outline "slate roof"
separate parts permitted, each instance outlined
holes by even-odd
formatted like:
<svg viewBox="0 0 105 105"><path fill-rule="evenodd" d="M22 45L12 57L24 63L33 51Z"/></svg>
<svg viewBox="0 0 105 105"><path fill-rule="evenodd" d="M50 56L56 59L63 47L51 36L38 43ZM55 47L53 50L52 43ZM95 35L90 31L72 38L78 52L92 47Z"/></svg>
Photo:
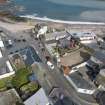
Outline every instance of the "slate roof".
<svg viewBox="0 0 105 105"><path fill-rule="evenodd" d="M105 52L103 52L99 50L100 51L95 51L93 54L93 56L102 62L105 63Z"/></svg>
<svg viewBox="0 0 105 105"><path fill-rule="evenodd" d="M70 78L73 82L78 88L87 89L93 90L94 88L94 86L89 83L89 82L84 79L82 74L78 72L75 72L69 75Z"/></svg>
<svg viewBox="0 0 105 105"><path fill-rule="evenodd" d="M27 47L21 51L20 50L20 54L23 56L26 56L26 60L25 58L24 60L26 64L27 65L31 65L35 62L41 62L41 60L37 53L36 52L33 47Z"/></svg>

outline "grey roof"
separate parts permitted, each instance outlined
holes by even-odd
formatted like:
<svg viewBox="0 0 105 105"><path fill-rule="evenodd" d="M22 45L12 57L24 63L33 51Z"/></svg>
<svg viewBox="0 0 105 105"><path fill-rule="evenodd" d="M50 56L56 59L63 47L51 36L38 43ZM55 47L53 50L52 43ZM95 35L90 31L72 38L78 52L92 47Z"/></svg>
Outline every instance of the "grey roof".
<svg viewBox="0 0 105 105"><path fill-rule="evenodd" d="M90 48L94 50L94 53L91 55L98 59L102 62L105 62L105 50L100 49L99 46L96 41L95 42L89 43L84 43L84 45L89 47Z"/></svg>
<svg viewBox="0 0 105 105"><path fill-rule="evenodd" d="M93 54L94 57L104 63L105 63L105 52L98 50L100 51L95 51Z"/></svg>
<svg viewBox="0 0 105 105"><path fill-rule="evenodd" d="M41 62L41 60L37 53L36 52L33 47L27 47L21 51L20 50L20 54L24 56L25 55L26 56L25 63L27 65L31 65L35 62Z"/></svg>
<svg viewBox="0 0 105 105"><path fill-rule="evenodd" d="M82 74L79 72L75 72L69 75L70 78L73 82L78 88L87 89L94 89L94 86L89 83L89 82L84 79Z"/></svg>
<svg viewBox="0 0 105 105"><path fill-rule="evenodd" d="M71 35L76 38L85 37L94 36L96 35L90 32L70 32Z"/></svg>
<svg viewBox="0 0 105 105"><path fill-rule="evenodd" d="M100 49L99 48L99 46L95 40L93 41L91 42L93 43L84 43L84 45L88 47L93 49L94 50Z"/></svg>
<svg viewBox="0 0 105 105"><path fill-rule="evenodd" d="M32 96L23 103L26 105L47 105L49 102L48 98L45 93L42 87L41 89L40 89Z"/></svg>
<svg viewBox="0 0 105 105"><path fill-rule="evenodd" d="M15 90L14 89L10 89L10 90L4 92L0 92L0 105L16 105L17 100L19 102L21 102L21 100L19 96Z"/></svg>
<svg viewBox="0 0 105 105"><path fill-rule="evenodd" d="M4 64L0 69L0 75L2 75L10 72L10 71L6 64Z"/></svg>
<svg viewBox="0 0 105 105"><path fill-rule="evenodd" d="M63 38L71 35L65 31L61 31L63 32L56 32L48 34L45 35L47 41L50 40L55 40L58 36L59 38L62 37Z"/></svg>

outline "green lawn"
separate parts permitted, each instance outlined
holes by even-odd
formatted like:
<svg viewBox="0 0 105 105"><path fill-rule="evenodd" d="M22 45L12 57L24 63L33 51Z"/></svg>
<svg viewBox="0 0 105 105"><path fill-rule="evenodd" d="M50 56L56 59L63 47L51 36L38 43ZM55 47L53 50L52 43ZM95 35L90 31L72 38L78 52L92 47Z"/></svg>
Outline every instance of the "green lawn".
<svg viewBox="0 0 105 105"><path fill-rule="evenodd" d="M12 79L12 83L14 87L19 88L21 88L19 87L29 82L28 79L29 74L31 74L31 70L27 68L23 68L18 70L17 71L14 78Z"/></svg>
<svg viewBox="0 0 105 105"><path fill-rule="evenodd" d="M25 94L29 94L35 92L39 89L39 83L38 85L37 81L30 82L29 79L30 74L32 74L31 69L32 68L24 68L17 70L17 71L15 75L12 80L12 85L17 89L19 89L17 90L21 92L19 93Z"/></svg>
<svg viewBox="0 0 105 105"><path fill-rule="evenodd" d="M4 90L9 86L10 86L12 78L14 77L12 75L11 77L3 78L5 79L0 79L0 90Z"/></svg>
<svg viewBox="0 0 105 105"><path fill-rule="evenodd" d="M38 83L33 83L31 82L21 87L22 92L23 91L27 91L27 90L31 92L37 91L39 87Z"/></svg>
<svg viewBox="0 0 105 105"><path fill-rule="evenodd" d="M23 68L18 70L17 70L15 74L16 75L14 75L10 77L5 78L0 80L0 91L5 90L9 87L16 87L14 88L19 89L24 92L30 91L28 92L34 92L38 90L39 86L39 83L38 85L37 81L30 82L28 78L31 73L32 75L31 68Z"/></svg>

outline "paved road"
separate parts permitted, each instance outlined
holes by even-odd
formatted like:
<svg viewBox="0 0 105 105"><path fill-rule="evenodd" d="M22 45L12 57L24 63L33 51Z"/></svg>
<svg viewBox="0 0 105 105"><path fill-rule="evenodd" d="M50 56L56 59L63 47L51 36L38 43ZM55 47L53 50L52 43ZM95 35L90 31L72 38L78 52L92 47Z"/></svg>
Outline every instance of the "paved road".
<svg viewBox="0 0 105 105"><path fill-rule="evenodd" d="M90 101L87 101L82 98L84 97L79 98L81 97L78 97L78 93L76 93L76 91L74 89L68 82L60 72L58 68L57 68L55 64L55 69L53 71L49 71L51 70L47 67L46 62L45 55L49 55L48 51L46 50L45 52L47 53L42 53L41 47L39 45L40 42L39 41L34 39L35 38L30 37L30 34L28 33L22 33L21 32L22 36L18 33L17 34L13 34L8 32L6 32L10 34L7 34L11 36L12 37L13 35L13 38L20 38L22 37L26 39L27 40L27 44L26 45L30 45L34 47L37 52L39 56L42 60L44 64L45 67L49 69L46 70L46 75L48 75L51 79L51 81L49 80L48 82L48 79L46 79L48 83L49 81L49 84L52 80L54 83L52 84L60 87L63 88L67 96L71 98L74 102L78 103L78 105L97 105L93 103L90 103ZM15 45L12 50L15 51L13 50L19 49L25 45L25 44L20 43L20 45L18 44ZM87 97L90 99L92 98ZM18 47L15 47L16 46ZM85 95L84 96L85 98Z"/></svg>

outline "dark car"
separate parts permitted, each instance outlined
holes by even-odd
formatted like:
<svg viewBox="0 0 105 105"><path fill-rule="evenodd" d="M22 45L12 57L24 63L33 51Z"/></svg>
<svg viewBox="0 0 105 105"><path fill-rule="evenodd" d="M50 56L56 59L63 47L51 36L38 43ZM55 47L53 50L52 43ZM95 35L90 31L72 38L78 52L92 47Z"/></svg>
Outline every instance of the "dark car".
<svg viewBox="0 0 105 105"><path fill-rule="evenodd" d="M26 39L22 39L23 42L26 42Z"/></svg>
<svg viewBox="0 0 105 105"><path fill-rule="evenodd" d="M19 40L18 38L17 42L21 42L20 38Z"/></svg>
<svg viewBox="0 0 105 105"><path fill-rule="evenodd" d="M0 34L1 33L4 31L0 30Z"/></svg>
<svg viewBox="0 0 105 105"><path fill-rule="evenodd" d="M10 54L13 54L13 52L10 52Z"/></svg>

